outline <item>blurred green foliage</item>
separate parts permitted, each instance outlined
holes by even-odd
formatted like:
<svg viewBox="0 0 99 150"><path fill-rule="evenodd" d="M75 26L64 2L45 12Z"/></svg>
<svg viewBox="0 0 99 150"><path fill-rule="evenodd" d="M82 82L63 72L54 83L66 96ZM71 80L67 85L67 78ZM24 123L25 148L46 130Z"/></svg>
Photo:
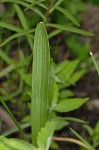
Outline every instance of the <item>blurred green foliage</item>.
<svg viewBox="0 0 99 150"><path fill-rule="evenodd" d="M81 19L78 14L83 12L87 9L86 4L81 0L71 0L73 1L67 0L68 1L62 0L40 0L36 1L26 0L21 1L19 0L1 0L0 2L5 6L5 11L0 13L0 41L1 39L0 48L0 78L1 82L0 91L0 96L2 96L2 99L8 103L11 103L21 110L19 114L17 111L17 116L24 122L30 123L30 113L29 113L31 109L30 105L31 101L31 84L32 76L31 74L33 42L35 29L37 23L43 21L45 24L47 30L50 43L51 50L55 55L54 49L61 50L61 42L64 47L68 46L71 54L75 54L75 59L71 61L67 59L60 62L61 63L56 63L52 57L51 60L51 73L50 84L49 88L48 119L54 118L54 121L56 121L55 125L57 125L57 130L69 124L70 121L74 121L83 123L83 121L79 121L72 117L68 119L66 118L57 118L57 113L63 112L67 112L72 111L78 108L88 100L87 98L75 98L74 93L70 90L69 86L75 86L77 81L79 81L82 76L87 72L86 68L81 67L80 63L87 60L89 56L88 55L90 47L88 44L80 43L79 36L75 35L75 33L89 36L93 36L93 34L83 30L79 29ZM39 137L40 141L38 140L40 145L42 140L42 136L45 132L45 138L47 132L48 136L51 133L56 129L53 124L53 119L51 123L48 123L45 128L40 131ZM30 133L26 135L29 139L31 137ZM48 134L47 130L48 127L50 129ZM51 130L51 125L53 126Z"/></svg>

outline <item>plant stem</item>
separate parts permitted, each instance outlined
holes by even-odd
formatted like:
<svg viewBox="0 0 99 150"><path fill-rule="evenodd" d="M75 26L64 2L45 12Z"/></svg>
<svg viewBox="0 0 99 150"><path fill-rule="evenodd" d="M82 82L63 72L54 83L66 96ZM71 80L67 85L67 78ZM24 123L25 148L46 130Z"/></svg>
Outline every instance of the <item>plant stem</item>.
<svg viewBox="0 0 99 150"><path fill-rule="evenodd" d="M44 24L48 18L50 14L50 11L53 5L54 1L55 0L50 0L50 4L48 9L45 15L45 17Z"/></svg>
<svg viewBox="0 0 99 150"><path fill-rule="evenodd" d="M10 116L11 118L14 122L19 130L23 140L25 140L25 137L20 125L19 125L18 121L17 121L8 107L4 101L0 98L0 101Z"/></svg>
<svg viewBox="0 0 99 150"><path fill-rule="evenodd" d="M79 140L71 138L67 138L57 137L52 137L52 140L59 141L69 142L74 143L88 149L89 150L89 149L84 143Z"/></svg>

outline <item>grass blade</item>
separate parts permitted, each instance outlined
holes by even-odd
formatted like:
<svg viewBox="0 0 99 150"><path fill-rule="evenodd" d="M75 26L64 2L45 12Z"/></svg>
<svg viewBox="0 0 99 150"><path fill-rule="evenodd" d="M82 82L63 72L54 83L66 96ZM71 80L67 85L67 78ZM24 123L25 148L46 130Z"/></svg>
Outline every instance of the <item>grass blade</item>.
<svg viewBox="0 0 99 150"><path fill-rule="evenodd" d="M27 21L27 17L26 19L25 15L21 9L18 4L14 4L14 7L16 11L22 26L23 26L24 30L29 30L30 29L29 25ZM33 40L27 36L27 38L29 45L32 51L33 44Z"/></svg>
<svg viewBox="0 0 99 150"><path fill-rule="evenodd" d="M14 4L14 7L16 11L22 26L25 30L29 30L29 25L25 16L22 10L21 9L18 4Z"/></svg>
<svg viewBox="0 0 99 150"><path fill-rule="evenodd" d="M94 34L84 30L82 30L78 28L73 27L68 25L64 25L58 24L49 23L45 25L47 25L47 26L55 28L60 30L67 31L80 34L83 35L90 36L94 36Z"/></svg>
<svg viewBox="0 0 99 150"><path fill-rule="evenodd" d="M0 49L0 57L8 64L12 64L13 60L6 54L7 53L3 51L5 50Z"/></svg>
<svg viewBox="0 0 99 150"><path fill-rule="evenodd" d="M9 23L0 21L0 26L7 29L17 32L22 32L23 30L23 29L14 25L10 24Z"/></svg>
<svg viewBox="0 0 99 150"><path fill-rule="evenodd" d="M46 0L42 0L38 1L34 1L34 4L33 1L31 2L30 6L34 7L32 6L37 5L41 4L40 3L45 1ZM25 9L25 11L29 9L29 7ZM27 0L27 2L28 2L28 1Z"/></svg>
<svg viewBox="0 0 99 150"><path fill-rule="evenodd" d="M19 131L17 127L13 127L15 128L12 128L4 132L2 135L6 137L10 135ZM22 129L26 129L26 128L30 127L30 123L28 122L20 125Z"/></svg>
<svg viewBox="0 0 99 150"><path fill-rule="evenodd" d="M91 144L87 142L88 141L84 139L81 135L77 133L74 129L70 128L70 131L71 129L72 133L74 133L74 135L80 139L86 146L87 150L95 150L95 149Z"/></svg>
<svg viewBox="0 0 99 150"><path fill-rule="evenodd" d="M8 3L14 3L19 4L23 6L25 6L25 7L30 9L36 13L43 19L45 19L45 17L40 10L31 6L30 4L23 1L17 0L1 0L0 3L3 3L8 2L6 3L10 2Z"/></svg>
<svg viewBox="0 0 99 150"><path fill-rule="evenodd" d="M72 14L68 11L65 9L60 7L56 7L57 10L63 14L76 25L79 27L80 25L76 18L72 16Z"/></svg>
<svg viewBox="0 0 99 150"><path fill-rule="evenodd" d="M53 37L62 32L63 31L57 29L53 31L49 34L49 39Z"/></svg>
<svg viewBox="0 0 99 150"><path fill-rule="evenodd" d="M28 36L30 32L31 33L32 33L36 30L32 29L28 30L30 31L25 31L23 30L22 32L18 33L16 33L7 38L4 42L0 44L0 47L4 46L6 44L12 40L19 37L26 35Z"/></svg>
<svg viewBox="0 0 99 150"><path fill-rule="evenodd" d="M50 11L50 13L52 13L56 7L60 5L63 1L64 0L57 0L56 2Z"/></svg>
<svg viewBox="0 0 99 150"><path fill-rule="evenodd" d="M90 52L90 54L92 58L94 64L96 68L96 69L99 76L99 67L94 57L92 52Z"/></svg>
<svg viewBox="0 0 99 150"><path fill-rule="evenodd" d="M19 124L15 118L10 110L4 101L0 98L0 101L10 116L11 118L14 122L19 130L23 140L25 140L25 137L20 125Z"/></svg>

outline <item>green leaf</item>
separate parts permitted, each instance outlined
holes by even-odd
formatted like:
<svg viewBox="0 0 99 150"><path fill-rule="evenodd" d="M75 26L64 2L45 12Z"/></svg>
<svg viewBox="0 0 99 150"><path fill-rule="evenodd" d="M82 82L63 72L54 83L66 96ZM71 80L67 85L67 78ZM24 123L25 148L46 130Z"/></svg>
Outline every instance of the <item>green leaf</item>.
<svg viewBox="0 0 99 150"><path fill-rule="evenodd" d="M0 136L0 149L3 150L38 150L30 144L22 140L16 139L8 139L2 136Z"/></svg>
<svg viewBox="0 0 99 150"><path fill-rule="evenodd" d="M55 117L57 118L54 118L50 121L47 122L45 127L41 129L41 130L38 135L37 141L39 149L37 150L49 150L50 145L51 141L51 137L52 137L55 130L59 130L65 126L69 124L68 123L65 119L60 117Z"/></svg>
<svg viewBox="0 0 99 150"><path fill-rule="evenodd" d="M50 52L48 38L46 30L42 22L38 24L36 29L34 41L33 55L33 59L32 76L32 93L31 110L31 116L32 132L32 136L33 144L36 145L38 132L40 131L43 126L44 128L47 119L48 101L48 90L49 86L50 68Z"/></svg>
<svg viewBox="0 0 99 150"><path fill-rule="evenodd" d="M0 55L1 59L2 59L8 64L12 64L13 60L8 56L6 52L3 51L5 50L0 49Z"/></svg>
<svg viewBox="0 0 99 150"><path fill-rule="evenodd" d="M94 36L94 34L84 30L82 30L78 28L77 28L67 25L55 24L49 23L45 25L47 25L47 26L59 29L63 31L67 31L80 34L83 35L90 36Z"/></svg>
<svg viewBox="0 0 99 150"><path fill-rule="evenodd" d="M0 73L0 78L6 75L10 72L16 69L16 70L22 67L27 65L30 61L30 57L26 57L28 58L23 61L22 60L20 64L20 62L18 63L14 63L3 69Z"/></svg>
<svg viewBox="0 0 99 150"><path fill-rule="evenodd" d="M15 64L12 64L2 70L0 73L0 78L1 78L10 72L15 69Z"/></svg>
<svg viewBox="0 0 99 150"><path fill-rule="evenodd" d="M0 44L0 47L3 46L9 42L14 39L25 35L29 36L29 33L32 33L36 30L32 29L29 29L31 30L25 31L23 30L22 32L18 33L16 33L7 38L4 42ZM33 37L32 36L32 38L33 38Z"/></svg>
<svg viewBox="0 0 99 150"><path fill-rule="evenodd" d="M61 92L60 90L59 98L62 99L63 99L74 96L73 92L70 90L62 90Z"/></svg>
<svg viewBox="0 0 99 150"><path fill-rule="evenodd" d="M14 7L18 15L20 21L24 29L25 30L29 30L30 29L29 25L27 21L27 17L26 19L25 15L19 6L20 5L14 4ZM27 36L27 39L29 43L31 49L32 51L33 44L33 40Z"/></svg>
<svg viewBox="0 0 99 150"><path fill-rule="evenodd" d="M54 69L55 74L57 74L63 70L66 66L68 62L69 61L65 60L56 65L55 70Z"/></svg>
<svg viewBox="0 0 99 150"><path fill-rule="evenodd" d="M44 3L40 3L37 5L43 8L43 9L48 10L48 7L43 4Z"/></svg>
<svg viewBox="0 0 99 150"><path fill-rule="evenodd" d="M31 3L30 6L34 7L32 6L37 5L41 3L42 2L47 1L45 0L40 0L38 1L33 1L35 2L31 1L29 2ZM29 9L29 7L25 9L25 12L28 8ZM28 2L28 0L25 1Z"/></svg>
<svg viewBox="0 0 99 150"><path fill-rule="evenodd" d="M70 98L63 100L57 104L57 105L54 109L58 112L69 112L74 110L77 109L86 102L87 102L88 98Z"/></svg>
<svg viewBox="0 0 99 150"><path fill-rule="evenodd" d="M90 52L90 54L92 58L94 64L98 74L99 76L99 67L94 57L92 52Z"/></svg>
<svg viewBox="0 0 99 150"><path fill-rule="evenodd" d="M55 130L55 131L60 130L64 127L68 125L69 123L66 119L65 117L55 117L54 119L54 116L51 120L55 122L56 125Z"/></svg>
<svg viewBox="0 0 99 150"><path fill-rule="evenodd" d="M37 142L39 149L37 150L49 150L51 139L52 136L55 130L56 123L54 121L50 121L48 122L47 122L45 127L41 129L41 130L38 135Z"/></svg>
<svg viewBox="0 0 99 150"><path fill-rule="evenodd" d="M70 77L74 71L77 66L79 62L78 60L73 60L75 61L69 61L62 66L64 66L58 74L57 75L59 79L60 77L60 79L63 83L67 82Z"/></svg>
<svg viewBox="0 0 99 150"><path fill-rule="evenodd" d="M52 8L51 7L50 13L52 13L56 7L60 5L63 1L64 0L57 0L56 3L55 2Z"/></svg>
<svg viewBox="0 0 99 150"><path fill-rule="evenodd" d="M56 7L56 9L66 16L66 17L72 21L75 25L80 26L80 25L76 18L72 16L72 15L69 11L65 9L60 7Z"/></svg>
<svg viewBox="0 0 99 150"><path fill-rule="evenodd" d="M14 4L14 7L17 13L17 14L22 26L25 30L29 30L29 25L27 21L27 17L26 19L25 15L19 6L20 5Z"/></svg>
<svg viewBox="0 0 99 150"><path fill-rule="evenodd" d="M92 139L94 147L98 147L99 145L99 122L98 120L94 129L93 134L91 137L92 137Z"/></svg>
<svg viewBox="0 0 99 150"><path fill-rule="evenodd" d="M74 134L74 135L80 139L86 146L87 150L95 150L95 149L91 144L86 141L88 140L86 140L79 134L74 130L71 128L70 129Z"/></svg>
<svg viewBox="0 0 99 150"><path fill-rule="evenodd" d="M51 112L56 105L58 100L59 93L59 89L57 84L53 78L51 81L50 79L49 92L49 102L50 110Z"/></svg>
<svg viewBox="0 0 99 150"><path fill-rule="evenodd" d="M12 3L16 3L26 7L27 8L31 9L32 11L37 13L41 18L45 19L45 17L40 10L30 5L30 4L23 1L17 0L0 0L0 3L4 3L7 2L8 4L8 2Z"/></svg>
<svg viewBox="0 0 99 150"><path fill-rule="evenodd" d="M85 121L78 118L70 117L66 117L64 118L68 121L71 121L79 123L87 124L89 123Z"/></svg>
<svg viewBox="0 0 99 150"><path fill-rule="evenodd" d="M92 136L94 132L94 129L89 125L86 124L82 126L86 129L90 136Z"/></svg>
<svg viewBox="0 0 99 150"><path fill-rule="evenodd" d="M86 70L79 70L81 71L74 72L70 77L64 84L60 85L60 88L64 88L65 86L65 88L71 86L71 85L75 85L76 82L80 80L78 79L82 79L81 78L86 72Z"/></svg>
<svg viewBox="0 0 99 150"><path fill-rule="evenodd" d="M57 35L63 31L57 29L49 33L49 39Z"/></svg>
<svg viewBox="0 0 99 150"><path fill-rule="evenodd" d="M23 30L23 29L17 26L10 24L6 22L0 21L0 26L7 29L17 32L22 32Z"/></svg>
<svg viewBox="0 0 99 150"><path fill-rule="evenodd" d="M33 5L39 4L40 3L45 1L47 0L36 0L38 1L34 0L35 1L31 0L25 0L23 1L29 2Z"/></svg>
<svg viewBox="0 0 99 150"><path fill-rule="evenodd" d="M19 130L21 135L24 141L25 137L23 131L21 128L20 124L18 122L15 118L14 116L6 104L1 98L0 96L0 101L8 113L15 124Z"/></svg>
<svg viewBox="0 0 99 150"><path fill-rule="evenodd" d="M70 79L74 85L86 72L86 70L80 70L78 71L73 74L72 75Z"/></svg>
<svg viewBox="0 0 99 150"><path fill-rule="evenodd" d="M8 141L10 146L15 147L15 150L17 148L19 150L38 150L36 148L31 145L33 144L30 144L22 140L16 139L9 139L9 141Z"/></svg>
<svg viewBox="0 0 99 150"><path fill-rule="evenodd" d="M89 58L89 54L90 46L88 43L84 43L80 41L79 36L75 35L77 36L73 35L70 35L66 40L67 45L70 50L71 51L72 51L74 55L75 55L80 59L78 60L85 61Z"/></svg>
<svg viewBox="0 0 99 150"><path fill-rule="evenodd" d="M1 134L6 137L14 133L20 132L19 131L17 127L12 127L14 128L9 129ZM31 126L30 122L25 122L27 123L21 124L20 125L23 130L24 129L25 129ZM30 119L28 120L30 121Z"/></svg>
<svg viewBox="0 0 99 150"><path fill-rule="evenodd" d="M95 132L99 134L99 121L97 121L94 131Z"/></svg>
<svg viewBox="0 0 99 150"><path fill-rule="evenodd" d="M23 74L22 77L24 81L25 81L27 85L32 86L31 79L32 81L32 75L30 74Z"/></svg>
<svg viewBox="0 0 99 150"><path fill-rule="evenodd" d="M18 150L9 145L8 140L9 139L4 138L6 137L0 136L0 149L3 150Z"/></svg>

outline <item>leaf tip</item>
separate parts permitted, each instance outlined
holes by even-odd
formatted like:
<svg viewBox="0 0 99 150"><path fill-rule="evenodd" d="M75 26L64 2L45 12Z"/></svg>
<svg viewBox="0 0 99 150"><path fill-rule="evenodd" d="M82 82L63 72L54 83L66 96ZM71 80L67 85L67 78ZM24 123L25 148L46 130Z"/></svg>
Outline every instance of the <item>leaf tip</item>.
<svg viewBox="0 0 99 150"><path fill-rule="evenodd" d="M93 54L90 50L90 54L92 57Z"/></svg>

